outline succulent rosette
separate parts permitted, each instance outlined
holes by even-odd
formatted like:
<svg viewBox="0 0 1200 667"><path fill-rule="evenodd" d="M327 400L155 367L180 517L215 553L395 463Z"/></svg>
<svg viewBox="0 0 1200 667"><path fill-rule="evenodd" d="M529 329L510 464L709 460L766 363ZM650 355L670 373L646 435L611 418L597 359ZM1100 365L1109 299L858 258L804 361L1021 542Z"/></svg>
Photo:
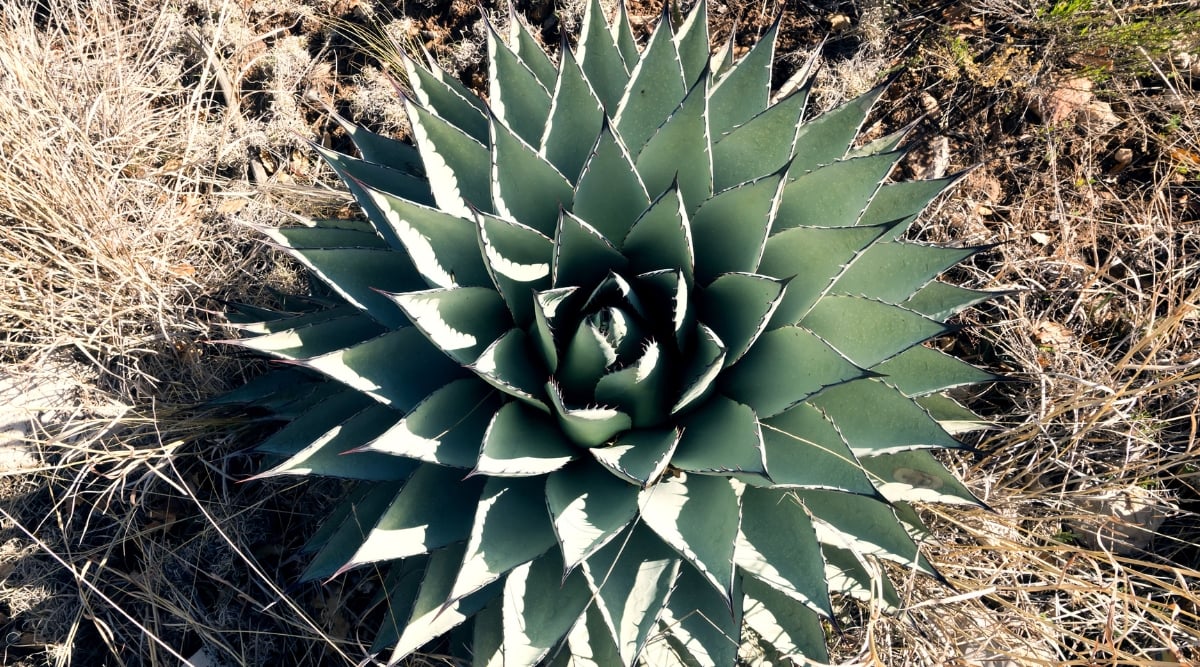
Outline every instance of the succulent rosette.
<svg viewBox="0 0 1200 667"><path fill-rule="evenodd" d="M388 617L375 649L392 647L395 662L448 633L458 633L475 664L734 664L740 643L751 637L773 655L827 659L821 618L833 617L832 594L896 604L896 593L875 563L881 558L933 575L917 544L923 529L910 501L978 502L929 452L961 446L953 436L979 420L943 392L995 377L921 343L948 331L947 317L990 296L935 280L978 249L933 247L901 239L910 222L955 179L889 183L903 135L858 142L859 129L882 87L816 118L805 119L806 85L772 100L771 74L778 22L739 60L730 44L710 55L705 1L679 21L666 12L642 49L636 45L623 7L610 25L592 0L577 44L549 57L515 16L507 40L490 32L487 103L431 62L406 61L411 144L342 122L362 157L319 149L357 198L366 220L324 220L266 232L332 291L285 313L245 308L230 317L249 334L240 344L290 362L223 400L263 406L288 423L258 448L282 461L263 473L334 476L358 482L312 540L308 578L322 578L368 563L386 565Z"/></svg>

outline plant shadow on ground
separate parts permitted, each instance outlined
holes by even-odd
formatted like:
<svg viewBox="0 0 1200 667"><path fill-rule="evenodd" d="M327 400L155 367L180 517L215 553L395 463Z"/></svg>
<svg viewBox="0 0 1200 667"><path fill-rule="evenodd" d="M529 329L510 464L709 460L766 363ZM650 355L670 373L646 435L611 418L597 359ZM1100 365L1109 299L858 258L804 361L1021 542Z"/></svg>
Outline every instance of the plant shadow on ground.
<svg viewBox="0 0 1200 667"><path fill-rule="evenodd" d="M0 601L4 664L159 664L208 653L235 664L353 664L363 657L380 619L376 572L354 571L327 584L294 584L306 564L296 553L340 490L337 482L249 481L259 462L245 451L270 427L182 408L232 387L259 367L226 348L203 344L230 335L218 327L221 299L273 304L270 286L299 285L296 271L264 250L235 219L273 225L320 210L350 212L300 137L346 149L346 136L306 99L312 96L377 129L403 135L379 52L364 51L356 41L379 25L396 43L424 45L450 70L479 88L484 77L478 9L463 0L215 2L70 3L28 1L5 13L0 91L47 126L6 116L0 137L68 136L63 142L3 149L6 201L0 221L13 269L5 273L2 359L18 374L59 360L70 365L77 400L37 441L44 467L4 474ZM1200 107L1200 19L1193 13L1126 3L975 1L938 4L875 1L794 3L783 25L775 80L782 83L825 40L814 105L826 109L899 71L870 138L916 121L911 153L896 178L933 178L971 167L954 195L935 204L912 233L913 238L957 245L1001 243L946 278L969 287L1013 290L1013 295L963 317L971 327L936 344L1018 381L977 389L965 398L999 425L948 462L995 512L926 507L939 539L929 551L956 591L920 579L908 582L905 615L891 620L850 604L833 641L839 659L895 664L965 664L1011 654L1055 664L1128 664L1195 660L1200 622L1197 428L1200 321ZM742 47L774 20L773 4L713 2L714 41L725 40L736 17ZM580 3L517 3L548 44L578 26ZM1154 540L1118 545L1127 516L1099 510L1109 495L1152 508ZM642 32L661 9L656 0L628 2ZM65 73L96 87L54 92ZM114 90L158 90L132 101ZM105 65L122 77L87 79ZM23 186L39 178L53 187L37 192ZM33 46L59 43L58 58ZM64 154L74 167L56 181ZM120 55L102 44L130 46Z"/></svg>

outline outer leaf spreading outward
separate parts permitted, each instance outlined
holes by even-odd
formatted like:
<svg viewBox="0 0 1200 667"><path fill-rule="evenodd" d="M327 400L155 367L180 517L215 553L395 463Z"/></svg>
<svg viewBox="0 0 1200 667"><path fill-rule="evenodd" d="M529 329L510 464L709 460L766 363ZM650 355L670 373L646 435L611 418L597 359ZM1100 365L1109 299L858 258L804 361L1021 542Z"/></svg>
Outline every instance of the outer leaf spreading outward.
<svg viewBox="0 0 1200 667"><path fill-rule="evenodd" d="M392 663L455 630L476 665L631 665L653 638L656 661L732 665L745 632L779 655L826 659L821 618L832 614L831 595L895 598L869 561L881 558L932 574L911 535L922 534L910 501L978 502L929 452L959 446L953 435L979 423L944 391L997 378L922 344L946 332L945 318L990 296L937 282L936 277L977 250L933 247L901 240L905 227L954 180L890 183L898 139L859 144L856 135L880 89L816 118L804 119L805 87L770 105L775 28L738 61L728 51L710 58L705 2L676 25L667 13L642 49L635 46L623 7L610 26L592 0L577 45L548 57L515 17L507 40L490 33L488 104L432 65L407 62L413 145L345 126L363 157L321 152L356 195L367 221L327 220L267 233L334 292L288 313L246 309L232 316L248 333L242 344L288 363L223 400L261 406L288 423L259 448L279 461L262 475L328 475L356 481L355 489L312 540L310 577L325 577L368 562L386 565L390 613L376 650L393 647Z"/></svg>

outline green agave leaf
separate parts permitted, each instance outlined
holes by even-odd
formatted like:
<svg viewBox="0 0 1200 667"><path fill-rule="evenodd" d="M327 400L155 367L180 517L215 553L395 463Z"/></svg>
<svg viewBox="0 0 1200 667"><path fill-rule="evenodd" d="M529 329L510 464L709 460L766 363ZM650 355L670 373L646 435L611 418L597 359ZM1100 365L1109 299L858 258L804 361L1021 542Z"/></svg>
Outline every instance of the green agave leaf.
<svg viewBox="0 0 1200 667"><path fill-rule="evenodd" d="M637 516L637 488L624 482L600 466L580 463L551 473L546 479L546 498L564 563L561 575L572 570L619 534ZM594 454L607 448L590 449Z"/></svg>
<svg viewBox="0 0 1200 667"><path fill-rule="evenodd" d="M738 568L758 583L764 584L772 590L828 616L833 614L825 578L823 557L815 528L804 509L793 495L783 490L747 488L742 497L742 521L735 550L735 562ZM792 615L801 613L796 604L788 603ZM758 587L747 587L748 592Z"/></svg>
<svg viewBox="0 0 1200 667"><path fill-rule="evenodd" d="M610 28L612 34L627 70L632 70L639 59L640 55L633 36L626 5L625 0L617 0L617 13Z"/></svg>
<svg viewBox="0 0 1200 667"><path fill-rule="evenodd" d="M595 137L599 135L602 127L607 121L602 105L587 81L570 48L564 46L560 51L561 63L555 84L550 115L541 141L541 154L563 175L573 184L578 182L580 173L593 150Z"/></svg>
<svg viewBox="0 0 1200 667"><path fill-rule="evenodd" d="M875 298L891 303L902 303L941 273L986 248L975 247L965 248L951 248L900 242L881 242L872 246L862 253L860 259L847 268L831 288L831 293L846 294L870 294Z"/></svg>
<svg viewBox="0 0 1200 667"><path fill-rule="evenodd" d="M664 410L664 388L666 380L666 368L658 341L649 340L642 355L638 360L621 370L602 376L596 385L595 398L603 404L611 405L629 415L635 429L652 425Z"/></svg>
<svg viewBox="0 0 1200 667"><path fill-rule="evenodd" d="M471 650L471 667L504 667L506 656L504 650L503 604L502 599L494 601L474 616L473 620Z"/></svg>
<svg viewBox="0 0 1200 667"><path fill-rule="evenodd" d="M437 465L421 464L375 522L358 548L339 570L338 575L362 564L391 560L399 560L427 553L467 539L471 530L471 521L483 487L483 480L462 480L462 471ZM453 489L453 493L446 493L446 489Z"/></svg>
<svg viewBox="0 0 1200 667"><path fill-rule="evenodd" d="M819 336L857 365L864 368L869 368L948 330L946 326L912 311L869 298L837 295L825 297L819 300L800 322L802 326ZM887 331L886 337L879 334Z"/></svg>
<svg viewBox="0 0 1200 667"><path fill-rule="evenodd" d="M556 539L546 510L542 481L537 479L489 477L486 481L476 512L462 564L446 599L459 600L498 580L515 567L537 557L556 544Z"/></svg>
<svg viewBox="0 0 1200 667"><path fill-rule="evenodd" d="M488 122L483 110L474 102L451 85L452 77L438 76L400 51L405 67L409 86L421 106L433 109L437 116L445 120L480 143L486 143L488 139Z"/></svg>
<svg viewBox="0 0 1200 667"><path fill-rule="evenodd" d="M484 349L490 345L503 333L509 329L511 324L504 300L495 290L482 287L460 287L445 289L435 289L387 295L398 304L413 323L439 349L461 364L472 364Z"/></svg>
<svg viewBox="0 0 1200 667"><path fill-rule="evenodd" d="M347 309L339 309L332 313L325 311L297 318L290 318L284 322L302 322L293 328L281 329L255 337L228 342L279 358L292 360L320 355L367 340L383 333L384 328L373 320L356 312L347 313Z"/></svg>
<svg viewBox="0 0 1200 667"><path fill-rule="evenodd" d="M963 174L956 174L940 179L933 179L895 182L882 185L869 202L858 221L857 225L872 225L886 223L898 223L889 240L897 240L921 211L925 209L931 201L961 179Z"/></svg>
<svg viewBox="0 0 1200 667"><path fill-rule="evenodd" d="M319 372L398 410L407 411L435 389L451 381L464 376L464 369L433 347L416 327L406 327L382 335L351 347L296 363Z"/></svg>
<svg viewBox="0 0 1200 667"><path fill-rule="evenodd" d="M694 211L713 196L713 163L707 118L708 76L702 76L688 92L680 105L649 138L635 160L636 169L649 193L659 193L676 184L689 212Z"/></svg>
<svg viewBox="0 0 1200 667"><path fill-rule="evenodd" d="M658 479L666 469L679 443L681 436L680 429L655 429L633 430L619 434L610 445L593 448L588 451L606 468L613 474L632 484L645 487Z"/></svg>
<svg viewBox="0 0 1200 667"><path fill-rule="evenodd" d="M682 269L654 271L638 275L639 292L648 299L647 307L653 311L670 312L675 341L678 350L687 350L696 330L694 313L689 299L691 284ZM713 351L720 344L700 341L701 353L692 355L692 360L706 368L712 357L718 356ZM694 369L697 376L702 371Z"/></svg>
<svg viewBox="0 0 1200 667"><path fill-rule="evenodd" d="M409 619L388 663L395 664L429 642L448 632L476 614L501 592L498 583L464 598L448 602L464 552L463 545L452 545L436 552L431 556Z"/></svg>
<svg viewBox="0 0 1200 667"><path fill-rule="evenodd" d="M533 317L533 309L529 295L530 291L544 289L550 286L551 265L549 260L553 253L553 243L550 238L532 228L520 223L477 212L475 216L478 225L479 245L488 271L499 293L503 297L514 320L520 326L526 326Z"/></svg>
<svg viewBox="0 0 1200 667"><path fill-rule="evenodd" d="M542 387L548 374L530 349L527 335L521 329L512 329L501 337L481 354L474 364L468 367L487 383L501 391L541 410L549 412L549 406Z"/></svg>
<svg viewBox="0 0 1200 667"><path fill-rule="evenodd" d="M614 243L624 238L634 223L651 203L646 188L634 167L632 159L625 147L613 133L608 121L603 120L599 134L584 165L576 187L572 212L598 230L607 239Z"/></svg>
<svg viewBox="0 0 1200 667"><path fill-rule="evenodd" d="M806 403L799 403L788 410L761 423L767 464L775 487L792 488L821 488L865 495L875 495L875 488L840 433L820 411ZM763 486L762 482L747 478L741 478L756 486Z"/></svg>
<svg viewBox="0 0 1200 667"><path fill-rule="evenodd" d="M893 585L876 563L869 563L861 556L853 551L823 543L822 548L826 563L826 577L830 590L849 596L861 601L880 605L880 609L885 613L894 613L900 605L899 596Z"/></svg>
<svg viewBox="0 0 1200 667"><path fill-rule="evenodd" d="M204 404L215 407L232 406L240 406L260 408L278 419L292 419L306 411L305 409L293 414L287 407L299 401L306 407L310 396L317 396L310 402L317 403L324 399L326 393L341 392L341 385L293 368L284 368L269 371L252 379L237 389L209 400Z"/></svg>
<svg viewBox="0 0 1200 667"><path fill-rule="evenodd" d="M509 402L497 410L489 425L480 450L478 463L471 475L481 475L507 477L519 477L541 475L560 469L576 457L577 449L562 435L553 419L544 413L518 402Z"/></svg>
<svg viewBox="0 0 1200 667"><path fill-rule="evenodd" d="M289 252L344 299L390 329L409 324L401 310L380 291L397 292L424 288L424 281L402 254L387 250L351 248L299 249Z"/></svg>
<svg viewBox="0 0 1200 667"><path fill-rule="evenodd" d="M898 390L876 379L860 379L829 388L811 399L811 403L825 414L838 429L856 455L863 456L921 448L961 448L962 446L919 405ZM863 405L871 406L870 411L863 412Z"/></svg>
<svg viewBox="0 0 1200 667"><path fill-rule="evenodd" d="M303 550L311 552L316 544L322 545L299 580L303 582L329 578L357 551L370 529L377 521L401 487L402 481L363 484L343 502L320 528Z"/></svg>
<svg viewBox="0 0 1200 667"><path fill-rule="evenodd" d="M722 396L714 396L705 402L703 408L687 415L683 421L683 431L678 448L671 460L673 466L683 471L706 474L739 472L769 477L763 449L763 437L756 413L747 406Z"/></svg>
<svg viewBox="0 0 1200 667"><path fill-rule="evenodd" d="M393 196L363 185L362 189L371 199L385 221L387 227L407 254L413 265L428 284L434 287L487 286L492 284L477 245L476 224L470 220L451 215L437 209Z"/></svg>
<svg viewBox="0 0 1200 667"><path fill-rule="evenodd" d="M725 365L727 350L725 345L712 329L703 324L697 325L696 346L693 351L693 355L683 376L685 380L681 396L670 411L673 416L699 404L714 389L714 383Z"/></svg>
<svg viewBox="0 0 1200 667"><path fill-rule="evenodd" d="M612 634L597 604L593 604L587 608L583 619L573 627L568 636L567 647L561 654L569 654L569 667L604 667L622 664L622 659Z"/></svg>
<svg viewBox="0 0 1200 667"><path fill-rule="evenodd" d="M366 450L419 460L444 466L469 469L474 468L477 462L479 449L491 416L500 405L500 397L492 388L472 377L453 381L437 389L414 407L400 422L367 445Z"/></svg>
<svg viewBox="0 0 1200 667"><path fill-rule="evenodd" d="M574 572L564 577L563 559L556 549L552 549L532 562L517 567L506 578L503 595L504 656L507 663L519 665L535 665L549 653L580 619L592 598L582 573Z"/></svg>
<svg viewBox="0 0 1200 667"><path fill-rule="evenodd" d="M667 269L681 269L690 284L694 276L695 255L690 222L686 213L681 194L676 185L672 185L639 216L624 238L622 252L629 260L630 268L638 273L643 273Z"/></svg>
<svg viewBox="0 0 1200 667"><path fill-rule="evenodd" d="M705 585L704 578L693 568L685 565L681 570L675 590L670 597L660 623L665 629L668 643L685 664L698 667L736 664L742 625L740 578L735 579L735 599L740 601L731 608L728 600Z"/></svg>
<svg viewBox="0 0 1200 667"><path fill-rule="evenodd" d="M824 632L819 617L815 612L797 607L789 598L767 584L751 578L743 578L745 596L744 611L744 621L747 627L755 633L760 641L766 643L779 654L793 660L802 658L818 663L828 663L829 659Z"/></svg>
<svg viewBox="0 0 1200 667"><path fill-rule="evenodd" d="M553 333L553 329L556 324L556 315L560 306L579 290L574 286L536 292L533 299L534 305L533 309L535 325L531 332L547 366L552 373L557 371L559 362L558 345Z"/></svg>
<svg viewBox="0 0 1200 667"><path fill-rule="evenodd" d="M676 32L675 37L676 48L681 62L685 82L695 82L706 70L710 57L707 2L699 2L691 11Z"/></svg>
<svg viewBox="0 0 1200 667"><path fill-rule="evenodd" d="M439 66L435 57L425 48L423 44L419 44L420 50L424 57L425 68L438 80L444 83L477 108L483 113L487 113L487 106L485 102L462 82L453 76L448 74Z"/></svg>
<svg viewBox="0 0 1200 667"><path fill-rule="evenodd" d="M587 402L592 396L597 382L608 366L615 362L616 352L607 342L604 335L592 324L585 319L578 326L566 345L557 377L564 386L563 391L570 399Z"/></svg>
<svg viewBox="0 0 1200 667"><path fill-rule="evenodd" d="M643 527L634 526L629 532L611 541L584 562L583 571L607 631L616 645L621 665L632 665L642 650L672 591L681 563L660 539ZM600 632L589 619L586 629L592 644L604 650L604 642L593 639ZM578 642L572 641L572 649Z"/></svg>
<svg viewBox="0 0 1200 667"><path fill-rule="evenodd" d="M880 189L880 183L903 155L901 151L836 161L816 168L797 177L784 187L773 231L777 232L799 226L850 227L858 223L871 198Z"/></svg>
<svg viewBox="0 0 1200 667"><path fill-rule="evenodd" d="M730 71L718 80L710 95L711 126L714 137L720 137L735 127L741 125L767 109L771 85L771 74L780 19L778 17L768 30L742 59L736 63Z"/></svg>
<svg viewBox="0 0 1200 667"><path fill-rule="evenodd" d="M323 157L363 207L369 219L376 225L380 225L382 217L362 188L362 184L368 184L377 189L424 204L432 204L434 200L429 183L421 176L412 175L408 172L344 155L312 143L313 148ZM379 229L390 244L395 247L397 239L388 237L386 228Z"/></svg>
<svg viewBox="0 0 1200 667"><path fill-rule="evenodd" d="M722 273L735 272L752 273L759 266L778 206L784 175L783 170L762 178L720 193L705 202L693 216L692 227L695 243L697 280L702 284L708 283Z"/></svg>
<svg viewBox="0 0 1200 667"><path fill-rule="evenodd" d="M345 390L339 385L335 385L338 389L331 393L327 393L309 410L298 416L255 447L254 452L286 457L291 457L302 451L319 438L374 403L371 399L357 392Z"/></svg>
<svg viewBox="0 0 1200 667"><path fill-rule="evenodd" d="M900 305L925 315L936 320L945 320L967 308L999 296L997 292L978 291L960 287L934 280L922 287L911 297Z"/></svg>
<svg viewBox="0 0 1200 667"><path fill-rule="evenodd" d="M960 481L927 451L915 450L863 458L863 466L877 477L878 491L891 502L935 502L984 506Z"/></svg>
<svg viewBox="0 0 1200 667"><path fill-rule="evenodd" d="M389 568L387 577L382 588L373 600L371 606L382 605L386 614L369 652L378 653L395 644L399 638L405 621L411 613L428 559L421 557L414 557L395 563Z"/></svg>
<svg viewBox="0 0 1200 667"><path fill-rule="evenodd" d="M636 160L646 143L659 127L663 120L673 113L688 92L676 46L671 31L666 23L661 23L662 30L655 30L640 58L630 75L614 117L614 124L632 155ZM651 187L650 192L662 191Z"/></svg>
<svg viewBox="0 0 1200 667"><path fill-rule="evenodd" d="M607 115L611 117L615 114L629 79L629 72L617 46L606 27L602 9L598 0L590 0L584 15L582 31L578 46L577 55L581 67L593 89L606 110Z"/></svg>
<svg viewBox="0 0 1200 667"><path fill-rule="evenodd" d="M715 190L721 191L762 177L779 170L790 163L794 154L793 149L807 100L807 89L800 89L760 113L745 123L722 135L714 135L713 157Z"/></svg>
<svg viewBox="0 0 1200 667"><path fill-rule="evenodd" d="M725 364L730 365L740 359L763 332L775 310L783 298L787 282L772 277L748 273L727 273L719 276L706 288L702 291L697 301L699 319L709 325L728 346L728 352Z"/></svg>
<svg viewBox="0 0 1200 667"><path fill-rule="evenodd" d="M334 247L339 248L363 248L388 249L388 243L373 231L318 227L297 226L276 228L262 227L258 228L262 233L283 247L297 249Z"/></svg>
<svg viewBox="0 0 1200 667"><path fill-rule="evenodd" d="M847 152L846 159L860 157L901 150L905 140L925 118L919 118L896 131L865 143Z"/></svg>
<svg viewBox="0 0 1200 667"><path fill-rule="evenodd" d="M930 575L936 574L920 554L918 547L898 519L891 505L882 500L851 494L818 490L796 490L795 493L811 514L818 539L822 542L849 549L861 554L879 557L918 569Z"/></svg>
<svg viewBox="0 0 1200 667"><path fill-rule="evenodd" d="M392 168L412 176L423 178L425 174L421 157L416 148L409 143L381 135L370 131L347 120L330 107L325 110L351 139L365 161Z"/></svg>
<svg viewBox="0 0 1200 667"><path fill-rule="evenodd" d="M547 88L516 54L503 41L493 26L488 21L488 37L489 105L493 114L517 136L529 144L538 145L550 111L551 98Z"/></svg>
<svg viewBox="0 0 1200 667"><path fill-rule="evenodd" d="M603 444L615 435L630 428L632 424L629 415L616 409L601 407L569 408L565 405L559 387L552 380L545 386L556 416L563 432L575 443L585 447L593 447Z"/></svg>
<svg viewBox="0 0 1200 667"><path fill-rule="evenodd" d="M761 417L766 418L778 414L827 387L839 384L863 375L865 371L855 365L810 331L799 326L789 326L765 332L746 355L723 374L720 384L723 393L733 399L750 406Z"/></svg>
<svg viewBox="0 0 1200 667"><path fill-rule="evenodd" d="M650 528L669 546L683 556L724 599L729 606L733 594L734 548L739 529L741 498L745 484L725 477L684 473L676 477L667 477L640 492L641 519Z"/></svg>
<svg viewBox="0 0 1200 667"><path fill-rule="evenodd" d="M552 284L556 287L596 284L611 272L623 269L627 261L606 237L594 227L572 214L564 211L560 217L556 232L551 269Z"/></svg>
<svg viewBox="0 0 1200 667"><path fill-rule="evenodd" d="M311 444L272 468L256 475L254 479L283 475L307 475L376 481L400 480L405 478L417 467L414 461L368 452L363 453L350 451L361 447L396 423L401 415L388 407L376 404L367 407L317 437Z"/></svg>
<svg viewBox="0 0 1200 667"><path fill-rule="evenodd" d="M558 71L543 48L532 35L520 15L516 12L514 4L509 4L509 37L508 42L513 52L525 67L533 73L544 88L548 90L553 90L558 76Z"/></svg>
<svg viewBox="0 0 1200 667"><path fill-rule="evenodd" d="M866 248L888 231L888 225L866 227L846 227L838 228L804 227L791 228L771 236L767 239L757 273L779 277L793 277L767 328L772 329L798 322L832 285L835 278Z"/></svg>
<svg viewBox="0 0 1200 667"><path fill-rule="evenodd" d="M942 394L931 394L914 399L917 404L924 409L937 421L939 425L952 435L973 431L988 427L989 423L954 400Z"/></svg>
<svg viewBox="0 0 1200 667"><path fill-rule="evenodd" d="M793 153L796 157L792 164L792 174L802 174L819 166L843 159L852 146L871 108L890 83L888 81L832 110L803 124L800 128L794 146Z"/></svg>
<svg viewBox="0 0 1200 667"><path fill-rule="evenodd" d="M553 234L561 210L572 206L573 186L554 166L539 155L534 148L522 141L494 119L491 124L493 149L491 167L492 197L497 213L502 217L511 217L545 234Z"/></svg>
<svg viewBox="0 0 1200 667"><path fill-rule="evenodd" d="M490 153L487 147L448 122L406 99L405 107L416 142L420 149L437 208L457 217L471 217L471 207L491 211L490 174L478 166L490 163Z"/></svg>
<svg viewBox="0 0 1200 667"><path fill-rule="evenodd" d="M959 386L996 381L1001 378L937 350L917 344L871 369L887 377L886 381L910 397L928 394Z"/></svg>

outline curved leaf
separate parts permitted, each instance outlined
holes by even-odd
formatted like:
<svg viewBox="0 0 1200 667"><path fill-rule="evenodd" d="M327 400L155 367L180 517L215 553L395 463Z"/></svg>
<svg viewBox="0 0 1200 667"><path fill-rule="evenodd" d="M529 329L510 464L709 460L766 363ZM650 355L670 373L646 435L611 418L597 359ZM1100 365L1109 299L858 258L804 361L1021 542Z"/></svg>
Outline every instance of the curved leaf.
<svg viewBox="0 0 1200 667"><path fill-rule="evenodd" d="M560 469L577 456L577 449L561 434L552 418L544 413L518 402L509 402L496 411L489 425L480 450L478 462L471 475L518 477L541 475Z"/></svg>

